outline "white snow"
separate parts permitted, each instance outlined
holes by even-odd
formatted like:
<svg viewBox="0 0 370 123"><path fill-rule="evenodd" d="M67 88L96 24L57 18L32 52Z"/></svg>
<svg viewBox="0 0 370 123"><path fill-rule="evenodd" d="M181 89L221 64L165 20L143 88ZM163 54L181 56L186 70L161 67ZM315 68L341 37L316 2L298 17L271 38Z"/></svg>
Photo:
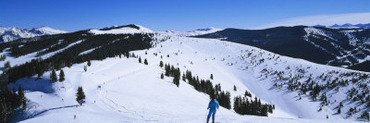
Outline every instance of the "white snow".
<svg viewBox="0 0 370 123"><path fill-rule="evenodd" d="M87 50L83 52L79 53L79 55L84 55L89 53L95 50L95 48L92 49L88 50Z"/></svg>

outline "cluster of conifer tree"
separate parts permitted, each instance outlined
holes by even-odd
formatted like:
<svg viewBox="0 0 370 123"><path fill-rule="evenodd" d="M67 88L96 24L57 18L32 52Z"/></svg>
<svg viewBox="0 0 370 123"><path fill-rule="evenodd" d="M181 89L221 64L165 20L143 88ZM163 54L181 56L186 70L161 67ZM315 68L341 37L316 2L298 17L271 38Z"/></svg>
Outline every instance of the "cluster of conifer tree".
<svg viewBox="0 0 370 123"><path fill-rule="evenodd" d="M187 70L186 72L187 73L182 75L182 80L187 82L194 87L197 91L205 93L209 95L211 99L212 98L216 98L220 104L222 106L228 109L231 109L230 97L230 93L225 91L222 91L221 89L221 85L219 84L215 85L215 87L213 87L212 82L209 80L198 79L200 78L198 77L192 76L192 75L191 71ZM180 69L173 66L174 65L167 64L163 64L162 60L161 62L160 60L160 65L158 66L163 67L164 65L165 73L164 75L167 76L174 77L173 81L178 87L180 83L181 74ZM163 74L161 74L161 78L163 79ZM214 76L212 75L211 75L212 77Z"/></svg>
<svg viewBox="0 0 370 123"><path fill-rule="evenodd" d="M180 73L181 75L180 70L179 68L175 68L172 64L172 67L170 64L166 64L164 65L165 69L165 75L167 76L174 77L173 82L177 87L179 87L180 81Z"/></svg>
<svg viewBox="0 0 370 123"><path fill-rule="evenodd" d="M209 98L214 98L218 100L219 104L223 107L228 108L226 109L231 109L231 105L230 100L231 100L230 95L230 93L226 91L222 91L221 86L220 84L215 84L217 85L213 86L211 81L207 79L208 80L199 79L199 77L197 76L193 76L191 71L187 70L183 76L183 80L187 80L189 84L193 86L197 91L205 93L209 95L211 97ZM211 74L212 79L213 78L213 74Z"/></svg>
<svg viewBox="0 0 370 123"><path fill-rule="evenodd" d="M10 90L8 87L2 87L0 91L0 122L4 123L8 121L10 116L14 110L22 106L22 108L20 109L25 110L27 107L27 101L22 88L20 87L19 87L17 92L16 93L15 89Z"/></svg>
<svg viewBox="0 0 370 123"><path fill-rule="evenodd" d="M63 82L65 79L64 71L62 70L60 70L59 76L59 80L55 71L56 70L52 70L51 74L50 75L50 80L56 82L56 81Z"/></svg>
<svg viewBox="0 0 370 123"><path fill-rule="evenodd" d="M267 104L262 104L259 98L258 100L256 96L254 100L250 100L246 97L245 97L238 96L234 98L234 107L233 107L235 112L241 114L255 115L262 116L268 116L268 112L273 113L274 106Z"/></svg>

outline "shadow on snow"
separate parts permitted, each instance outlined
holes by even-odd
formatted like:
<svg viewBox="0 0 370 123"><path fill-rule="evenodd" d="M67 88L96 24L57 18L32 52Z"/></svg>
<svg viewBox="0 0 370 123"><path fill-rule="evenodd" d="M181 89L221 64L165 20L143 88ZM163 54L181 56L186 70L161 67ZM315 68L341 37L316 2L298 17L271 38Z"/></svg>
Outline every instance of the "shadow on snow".
<svg viewBox="0 0 370 123"><path fill-rule="evenodd" d="M14 119L10 122L12 123L15 123L25 120L34 118L43 114L49 111L61 109L70 108L78 106L79 105L67 105L69 106L64 106L47 109L33 114L32 114L28 116L26 116L26 114L20 110L17 110L14 115L16 117L11 118Z"/></svg>
<svg viewBox="0 0 370 123"><path fill-rule="evenodd" d="M18 90L19 86L22 86L23 89L27 91L39 91L45 93L51 93L55 92L54 88L52 86L53 82L48 79L41 78L37 79L36 77L33 77L29 78L23 78L18 80L14 83L11 83L7 86L11 89L13 89Z"/></svg>

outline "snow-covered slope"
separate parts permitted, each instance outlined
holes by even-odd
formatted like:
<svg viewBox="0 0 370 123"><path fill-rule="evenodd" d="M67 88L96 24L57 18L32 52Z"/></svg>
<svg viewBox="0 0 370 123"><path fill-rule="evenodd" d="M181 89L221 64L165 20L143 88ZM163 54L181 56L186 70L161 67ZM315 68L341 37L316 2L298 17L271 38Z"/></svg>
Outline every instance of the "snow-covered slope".
<svg viewBox="0 0 370 123"><path fill-rule="evenodd" d="M274 71L287 71L280 75L293 77L298 76L302 77L298 81L302 82L311 76L320 85L327 84L318 77L323 74L327 75L326 79L333 79L347 73L370 74L368 73L321 65L298 59L283 56L250 46L212 39L205 39L157 34L157 40L151 49L131 52L144 59L148 60L149 65L139 64L137 58L129 58L121 57L109 58L102 61L93 60L85 73L84 68L87 63L75 64L69 68L63 68L66 78L65 82L49 82L49 71L41 79L27 78L19 80L9 87L21 85L27 90L26 96L29 100L29 104L25 114L19 116L13 121L36 122L157 122L205 122L209 97L203 93L198 92L186 82L181 80L179 88L172 83L172 77L160 78L161 73L164 73L164 69L158 66L160 61L179 67L182 73L189 70L201 79L208 79L210 74L214 74L213 85L220 83L223 90L230 92L232 97L243 95L246 90L260 98L263 103L275 104L276 109L269 117L245 116L238 115L232 110L221 108L216 115L216 120L222 122L349 122L353 120L342 120L346 113L336 114L336 107L340 102L344 102L343 112L347 112L350 107L357 106L358 102L352 102L346 98L347 91L361 83L370 86L369 77L359 83L351 82L337 90L325 90L331 104L322 106L321 101L311 101L309 94L301 94L298 90L290 91L286 89L289 83L277 79L278 75ZM83 86L86 96L86 104L78 107L75 98L75 93L79 86ZM363 104L359 104L358 109L366 109ZM356 117L361 113L357 112L351 119ZM235 84L237 91L232 90ZM344 77L340 79L350 79L350 77ZM317 110L322 107L322 111ZM274 86L276 82L278 86Z"/></svg>
<svg viewBox="0 0 370 123"><path fill-rule="evenodd" d="M307 34L304 36L304 40L311 43L313 45L318 48L319 48L324 51L331 55L335 56L336 58L332 60L329 60L327 64L331 65L332 64L338 64L338 62L344 64L341 66L345 67L364 62L370 60L369 49L367 46L370 44L370 40L368 37L364 37L358 36L357 32L363 32L363 30L344 30L338 31L340 35L341 34L342 34L346 37L342 37L338 38L338 34L334 33L329 30L320 28L310 27L303 28ZM342 45L344 44L340 42L340 38L346 38L349 40L348 41L347 45ZM330 47L327 47L327 45L319 44L324 42L312 41L319 39L324 39L325 43L329 44ZM357 47L357 48L352 49L348 48L348 46ZM337 50L335 52L329 50L333 48Z"/></svg>
<svg viewBox="0 0 370 123"><path fill-rule="evenodd" d="M37 36L46 35L50 35L62 33L66 33L66 31L59 30L44 26L43 27L37 28L24 29L20 29L16 27L10 27L8 28L0 27L0 43L5 42L7 42L15 40L21 38L29 38Z"/></svg>
<svg viewBox="0 0 370 123"><path fill-rule="evenodd" d="M163 33L165 33L170 35L185 36L193 36L207 34L212 33L223 30L223 29L212 27L207 27L209 28L195 29L197 30L183 32L179 31L170 31L168 30Z"/></svg>

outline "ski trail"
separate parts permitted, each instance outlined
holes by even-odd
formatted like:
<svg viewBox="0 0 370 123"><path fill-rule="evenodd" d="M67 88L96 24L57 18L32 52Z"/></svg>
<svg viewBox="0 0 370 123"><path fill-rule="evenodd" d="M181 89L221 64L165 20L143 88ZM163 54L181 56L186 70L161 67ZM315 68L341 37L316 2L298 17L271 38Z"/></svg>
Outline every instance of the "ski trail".
<svg viewBox="0 0 370 123"><path fill-rule="evenodd" d="M119 112L124 113L128 113L134 116L136 116L142 119L145 119L145 121L158 121L160 120L152 119L151 119L141 114L137 111L128 109L123 105L121 105L116 102L112 99L111 100L108 96L107 97L109 88L106 88L108 84L113 84L119 80L124 77L136 76L136 75L141 73L150 71L154 68L158 66L155 65L151 65L151 66L138 69L135 70L127 73L122 74L119 76L115 78L109 80L105 82L103 87L100 88L102 89L98 91L97 94L101 101L108 106L113 110L117 110ZM124 111L126 112L123 112Z"/></svg>

